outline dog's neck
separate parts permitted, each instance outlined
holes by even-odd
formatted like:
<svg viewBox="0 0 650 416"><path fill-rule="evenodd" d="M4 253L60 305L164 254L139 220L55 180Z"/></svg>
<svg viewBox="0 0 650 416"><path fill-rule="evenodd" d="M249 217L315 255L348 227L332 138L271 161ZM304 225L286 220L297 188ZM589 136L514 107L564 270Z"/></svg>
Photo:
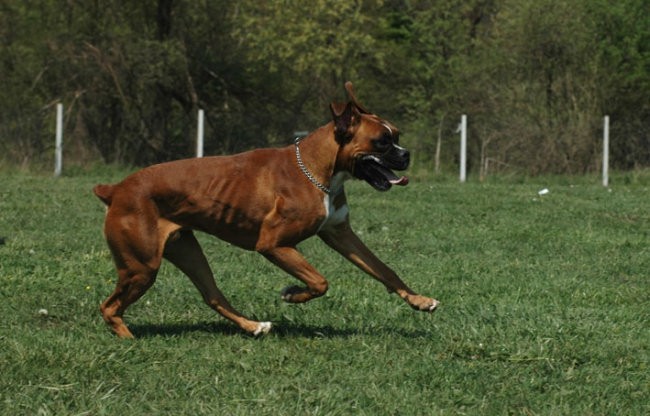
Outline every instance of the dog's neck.
<svg viewBox="0 0 650 416"><path fill-rule="evenodd" d="M295 152L297 163L300 169L307 179L320 190L327 194L330 194L331 188L321 183L311 172L306 166L302 158L300 147L300 141L304 138L296 138L294 144L295 148Z"/></svg>
<svg viewBox="0 0 650 416"><path fill-rule="evenodd" d="M343 185L343 180L333 180L336 160L339 146L334 137L334 131L333 122L321 127L302 139L296 140L295 146L296 160L302 173L319 189L327 194L339 192Z"/></svg>

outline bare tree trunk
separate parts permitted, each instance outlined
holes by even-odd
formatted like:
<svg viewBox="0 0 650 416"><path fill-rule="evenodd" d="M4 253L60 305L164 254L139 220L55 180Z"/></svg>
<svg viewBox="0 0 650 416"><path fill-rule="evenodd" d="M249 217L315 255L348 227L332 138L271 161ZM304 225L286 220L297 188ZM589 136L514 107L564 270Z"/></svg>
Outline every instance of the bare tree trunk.
<svg viewBox="0 0 650 416"><path fill-rule="evenodd" d="M162 41L168 39L171 33L172 21L172 16L173 0L158 0L157 11L158 40Z"/></svg>
<svg viewBox="0 0 650 416"><path fill-rule="evenodd" d="M436 145L435 155L434 164L435 162L434 168L435 174L439 174L440 170L440 156L441 152L442 132L443 124L445 116L444 114L443 114L440 120L438 131L438 135Z"/></svg>

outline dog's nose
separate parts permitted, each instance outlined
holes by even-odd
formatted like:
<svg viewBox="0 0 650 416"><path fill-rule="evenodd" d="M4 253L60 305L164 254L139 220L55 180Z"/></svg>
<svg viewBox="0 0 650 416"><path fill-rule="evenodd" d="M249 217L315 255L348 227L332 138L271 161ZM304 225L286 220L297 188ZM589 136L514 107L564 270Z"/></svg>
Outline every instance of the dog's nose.
<svg viewBox="0 0 650 416"><path fill-rule="evenodd" d="M406 149L398 145L394 145L394 161L396 164L395 168L399 170L405 170L409 166L410 162L410 152Z"/></svg>
<svg viewBox="0 0 650 416"><path fill-rule="evenodd" d="M399 146L396 146L398 152L398 156L402 159L406 161L406 163L408 163L410 159L410 152L406 149Z"/></svg>

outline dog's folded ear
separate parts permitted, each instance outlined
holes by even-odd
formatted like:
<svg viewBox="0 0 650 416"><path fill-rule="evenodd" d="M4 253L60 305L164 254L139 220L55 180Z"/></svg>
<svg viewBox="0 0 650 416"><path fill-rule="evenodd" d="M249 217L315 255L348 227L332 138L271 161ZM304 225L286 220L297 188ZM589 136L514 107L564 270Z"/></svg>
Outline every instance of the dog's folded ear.
<svg viewBox="0 0 650 416"><path fill-rule="evenodd" d="M331 103L330 108L334 124L334 131L336 140L342 145L351 139L360 121L360 114L353 102L346 103Z"/></svg>
<svg viewBox="0 0 650 416"><path fill-rule="evenodd" d="M350 99L354 104L356 106L360 113L365 114L370 114L370 113L358 100L354 91L353 85L351 81L347 81L344 85Z"/></svg>

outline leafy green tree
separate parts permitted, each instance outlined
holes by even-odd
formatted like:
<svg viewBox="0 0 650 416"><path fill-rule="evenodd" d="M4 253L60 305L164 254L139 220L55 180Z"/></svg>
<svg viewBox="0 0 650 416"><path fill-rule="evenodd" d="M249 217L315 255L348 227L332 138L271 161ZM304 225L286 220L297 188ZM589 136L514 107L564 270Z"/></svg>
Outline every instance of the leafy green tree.
<svg viewBox="0 0 650 416"><path fill-rule="evenodd" d="M481 156L480 165L484 172L489 169L487 164L492 160L493 168L508 166L529 173L552 172L579 172L595 167L591 164L596 151L595 129L599 118L595 77L596 66L590 41L591 23L584 11L583 2L546 0L534 1L506 1L502 2L496 14L490 36L481 40L481 46L471 67L475 79L473 94L480 98L474 112L475 123L482 127L476 133L481 143Z"/></svg>
<svg viewBox="0 0 650 416"><path fill-rule="evenodd" d="M611 115L612 121L612 162L617 168L627 169L650 165L650 88L650 3L644 0L625 0L614 2L604 0L586 1L586 10L594 21L592 38L594 53L597 59L599 71L597 81L600 98L600 113Z"/></svg>
<svg viewBox="0 0 650 416"><path fill-rule="evenodd" d="M467 0L405 0L225 1L166 0L79 2L64 0L29 1L0 3L0 150L8 163L28 165L51 159L55 102L65 103L66 153L80 162L98 159L140 165L192 155L197 109L206 110L206 154L229 153L255 147L289 143L294 131L311 129L329 120L327 105L332 99L343 99L342 83L352 79L367 107L401 126L405 143L415 151L415 170L456 169L458 146L456 127L461 113L470 115L470 167L484 176L500 169L536 174L545 172L576 173L599 169L602 116L608 113L612 119L612 165L625 169L650 165L650 4L645 0Z"/></svg>
<svg viewBox="0 0 650 416"><path fill-rule="evenodd" d="M236 28L233 35L241 45L248 62L246 75L249 82L275 102L268 110L278 114L285 120L275 120L270 135L286 134L295 129L301 130L316 127L329 117L327 105L334 97L342 97L342 85L347 80L359 80L359 69L367 65L376 66L382 58L382 52L372 34L375 23L368 13L378 2L353 2L345 0L332 0L264 2L247 0L239 3ZM281 137L269 137L270 142L287 140Z"/></svg>

